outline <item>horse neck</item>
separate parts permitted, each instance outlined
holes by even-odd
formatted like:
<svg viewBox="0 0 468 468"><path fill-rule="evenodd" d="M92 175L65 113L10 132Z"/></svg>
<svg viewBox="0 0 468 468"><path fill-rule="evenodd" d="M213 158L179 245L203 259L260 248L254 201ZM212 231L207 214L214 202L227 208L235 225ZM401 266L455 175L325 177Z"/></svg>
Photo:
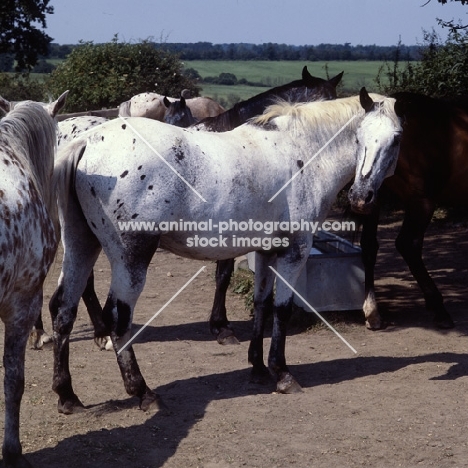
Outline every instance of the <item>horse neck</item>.
<svg viewBox="0 0 468 468"><path fill-rule="evenodd" d="M206 131L217 132L222 132L229 131L237 127L242 124L237 122L236 114L233 108L214 117L208 117L204 119L200 122ZM197 123L193 124L197 126Z"/></svg>
<svg viewBox="0 0 468 468"><path fill-rule="evenodd" d="M310 170L310 179L304 182L311 184L313 191L323 197L326 193L324 207L327 203L332 203L339 191L351 181L355 173L357 164L356 137L356 130L364 115L355 117L351 122L348 115L340 121L334 121L332 125L316 125L311 128L303 127L297 131L302 133L305 143L304 147L307 148L304 163L310 162L310 167L304 170ZM301 138L298 133L296 138Z"/></svg>
<svg viewBox="0 0 468 468"><path fill-rule="evenodd" d="M229 110L218 116L219 120L216 120L217 127L217 131L231 130L245 123L254 117L263 113L268 106L278 101L299 102L306 102L324 100L328 100L335 97L328 87L324 84L323 86L313 88L305 86L302 80L297 80L288 84L271 89L236 104Z"/></svg>
<svg viewBox="0 0 468 468"><path fill-rule="evenodd" d="M325 190L330 190L330 193L334 200L336 195L346 184L352 180L356 170L357 160L357 156L355 140L355 125L350 124L347 128L342 131L329 145L326 149L316 156L312 165L321 169L321 173L317 175L316 179L313 183L323 186ZM330 140L320 140L325 144ZM316 149L315 154L321 149ZM314 139L315 145L317 141Z"/></svg>
<svg viewBox="0 0 468 468"><path fill-rule="evenodd" d="M263 113L267 107L279 100L297 102L300 100L299 96L303 97L307 89L303 84L301 80L297 80L288 84L271 89L236 104L233 108L226 112L229 116L231 121L234 125L230 128L232 129L246 122L250 119Z"/></svg>

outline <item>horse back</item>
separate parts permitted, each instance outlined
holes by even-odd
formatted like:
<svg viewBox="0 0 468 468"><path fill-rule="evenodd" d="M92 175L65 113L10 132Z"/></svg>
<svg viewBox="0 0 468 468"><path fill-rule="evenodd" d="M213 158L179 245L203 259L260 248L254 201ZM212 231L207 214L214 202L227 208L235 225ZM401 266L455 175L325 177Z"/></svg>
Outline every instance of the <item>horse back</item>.
<svg viewBox="0 0 468 468"><path fill-rule="evenodd" d="M207 97L198 97L196 98L188 99L186 102L192 113L194 118L199 121L209 117L215 117L225 112L225 108L218 103L212 99Z"/></svg>
<svg viewBox="0 0 468 468"><path fill-rule="evenodd" d="M433 201L458 205L467 203L468 199L468 108L457 104L411 93L398 93L394 96L397 101L396 106L402 107L404 116L403 133L397 167L394 176L388 178L385 184L405 203L416 198L429 199Z"/></svg>

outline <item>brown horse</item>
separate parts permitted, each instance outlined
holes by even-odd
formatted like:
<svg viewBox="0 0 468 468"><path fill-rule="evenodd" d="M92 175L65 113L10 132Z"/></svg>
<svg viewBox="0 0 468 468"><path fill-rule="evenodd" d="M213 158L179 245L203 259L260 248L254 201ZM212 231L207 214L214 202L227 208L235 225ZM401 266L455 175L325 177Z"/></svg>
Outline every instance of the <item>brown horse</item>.
<svg viewBox="0 0 468 468"><path fill-rule="evenodd" d="M424 294L426 309L434 313L435 324L441 328L451 328L454 324L444 305L442 296L427 270L422 258L422 252L424 235L433 215L436 205L440 203L450 206L468 205L468 102L450 102L439 100L416 94L403 92L395 94L396 108L404 117L403 133L397 167L394 175L386 180L384 185L400 198L404 205L405 214L403 223L396 241L396 247L408 265L410 270ZM369 190L359 208L360 213L372 213L364 219L361 243L366 274L366 298L363 309L366 317L366 326L371 329L380 329L383 325L377 307L374 291L374 269L378 248L377 237L378 210L375 210L376 194ZM351 191L350 200L363 195Z"/></svg>
<svg viewBox="0 0 468 468"><path fill-rule="evenodd" d="M119 116L124 117L146 117L156 120L163 121L166 110L166 106L164 103L165 96L155 93L141 93L122 103L119 107ZM197 97L195 98L186 99L186 103L195 119L200 120L209 117L214 117L225 111L223 107L211 98L207 97ZM176 98L165 98L171 101L176 101Z"/></svg>

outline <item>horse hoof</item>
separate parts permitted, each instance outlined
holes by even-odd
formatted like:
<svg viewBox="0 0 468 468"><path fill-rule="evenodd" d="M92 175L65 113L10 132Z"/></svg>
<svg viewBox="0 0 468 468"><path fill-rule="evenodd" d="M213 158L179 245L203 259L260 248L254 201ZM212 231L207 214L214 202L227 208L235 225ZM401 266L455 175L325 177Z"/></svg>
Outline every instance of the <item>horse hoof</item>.
<svg viewBox="0 0 468 468"><path fill-rule="evenodd" d="M303 392L302 388L292 376L289 372L283 374L277 384L277 392L279 393L288 394L299 393Z"/></svg>
<svg viewBox="0 0 468 468"><path fill-rule="evenodd" d="M271 376L267 368L263 365L264 366L254 366L252 369L249 381L252 383L262 385L267 385L271 380Z"/></svg>
<svg viewBox="0 0 468 468"><path fill-rule="evenodd" d="M379 317L379 319L370 321L368 320L366 320L365 324L366 328L373 331L382 329L383 328L384 328L380 319Z"/></svg>
<svg viewBox="0 0 468 468"><path fill-rule="evenodd" d="M30 338L31 348L37 350L42 350L44 345L52 342L54 340L49 335L42 330L33 330L30 335Z"/></svg>
<svg viewBox="0 0 468 468"><path fill-rule="evenodd" d="M140 405L140 409L145 412L160 411L168 412L168 408L163 402L160 396L154 392L148 389L141 399Z"/></svg>
<svg viewBox="0 0 468 468"><path fill-rule="evenodd" d="M63 404L59 399L57 407L59 413L67 415L81 413L85 411L85 407L81 402L75 394L74 399L66 400Z"/></svg>
<svg viewBox="0 0 468 468"><path fill-rule="evenodd" d="M96 345L101 351L106 350L108 351L113 349L113 345L110 336L105 336L103 337L96 337L95 336L94 341Z"/></svg>
<svg viewBox="0 0 468 468"><path fill-rule="evenodd" d="M18 455L13 457L9 457L7 454L4 458L3 463L4 461L3 466L6 468L33 468L33 467L26 459L23 455Z"/></svg>
<svg viewBox="0 0 468 468"><path fill-rule="evenodd" d="M451 317L448 314L443 316L434 318L434 323L437 328L444 329L450 329L455 327L455 325Z"/></svg>
<svg viewBox="0 0 468 468"><path fill-rule="evenodd" d="M218 343L222 345L239 345L240 343L236 337L233 331L229 329L223 329L222 331L218 333L217 338Z"/></svg>

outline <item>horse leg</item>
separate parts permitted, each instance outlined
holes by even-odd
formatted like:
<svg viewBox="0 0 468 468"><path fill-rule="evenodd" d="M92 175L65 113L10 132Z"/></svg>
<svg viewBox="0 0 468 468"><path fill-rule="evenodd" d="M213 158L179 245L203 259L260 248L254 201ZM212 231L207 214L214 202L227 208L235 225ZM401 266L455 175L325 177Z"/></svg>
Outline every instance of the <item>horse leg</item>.
<svg viewBox="0 0 468 468"><path fill-rule="evenodd" d="M140 398L140 409L146 411L163 407L160 397L148 387L142 375L132 346L127 344L131 338L132 319L134 307L145 283L148 265L156 249L158 240L154 243L150 240L142 250L134 249L126 255L115 255L116 261L112 263L112 277L109 295L103 310L103 320L109 330L124 384L127 394ZM126 263L125 258L132 258Z"/></svg>
<svg viewBox="0 0 468 468"><path fill-rule="evenodd" d="M94 286L94 273L92 271L89 277L84 291L82 297L93 325L96 345L102 350L105 349L109 349L110 338L107 333L102 317L102 308L97 297ZM51 342L52 338L45 332L42 319L42 314L40 314L34 325L33 329L30 335L30 340L32 348L38 350L42 349L44 344Z"/></svg>
<svg viewBox="0 0 468 468"><path fill-rule="evenodd" d="M25 351L30 331L41 309L42 303L42 290L33 297L32 301L28 303L26 299L12 306L12 316L5 319L5 338L3 364L5 370L4 379L5 407L5 420L4 439L2 451L5 468L31 468L30 464L23 456L19 435L20 405L24 390Z"/></svg>
<svg viewBox="0 0 468 468"><path fill-rule="evenodd" d="M216 289L210 320L210 329L212 334L216 335L218 343L223 345L228 344L239 344L239 343L227 319L226 302L226 295L233 271L234 271L234 259L229 259L227 260L218 260L216 268Z"/></svg>
<svg viewBox="0 0 468 468"><path fill-rule="evenodd" d="M54 293L49 304L53 327L54 337L54 364L53 383L52 387L59 397L57 409L60 413L71 414L83 411L84 406L74 392L69 366L69 339L77 313L80 297L90 273L100 251L100 246L95 246L94 254L90 257L82 255L73 267L69 267L69 262L66 253L58 288ZM92 250L90 245L90 254Z"/></svg>
<svg viewBox="0 0 468 468"><path fill-rule="evenodd" d="M54 336L54 367L52 388L59 395L58 406L58 412L66 414L70 414L83 411L84 406L74 392L69 367L69 340L77 312L79 302L95 263L101 251L101 245L86 223L81 210L74 198L70 196L62 226L62 240L64 247L64 254L61 274L59 280L58 286L51 299L49 305L52 321Z"/></svg>
<svg viewBox="0 0 468 468"><path fill-rule="evenodd" d="M301 271L307 260L312 242L311 238L310 241L299 245L295 248L291 248L287 251L278 255L278 259L277 264L278 272L291 286L286 285L282 279L278 278L276 282L276 291L274 303L274 314L272 336L268 361L268 366L271 373L276 377L277 383L277 392L282 393L295 393L303 391L301 387L290 373L286 363L285 354L285 348L287 328L292 312L293 296L294 292L290 287L294 287Z"/></svg>
<svg viewBox="0 0 468 468"><path fill-rule="evenodd" d="M102 317L102 308L96 294L94 284L94 271L92 270L88 278L85 289L82 295L83 302L85 303L86 308L94 329L94 340L96 344L101 350L108 349L112 349L112 343Z"/></svg>
<svg viewBox="0 0 468 468"><path fill-rule="evenodd" d="M374 277L377 254L379 248L379 244L377 240L377 232L379 217L379 209L376 207L371 214L362 216L362 230L361 239L362 259L365 270L365 300L363 306L363 310L366 322L366 327L371 330L376 330L382 328L382 323L375 295Z"/></svg>
<svg viewBox="0 0 468 468"><path fill-rule="evenodd" d="M437 327L442 328L452 328L454 324L452 319L446 310L443 303L443 297L428 272L422 258L422 251L425 232L434 212L434 203L429 200L417 200L406 207L405 215L402 227L396 241L396 247L404 259L422 291L425 299L426 309L434 312L434 321Z"/></svg>
<svg viewBox="0 0 468 468"><path fill-rule="evenodd" d="M251 380L258 383L265 383L270 377L268 370L264 363L263 354L263 341L265 321L265 313L271 312L273 305L273 288L275 276L269 266L273 266L276 260L276 255L262 252L256 252L255 257L255 272L254 295L254 314L253 333L248 352L248 360L253 366L251 376Z"/></svg>

